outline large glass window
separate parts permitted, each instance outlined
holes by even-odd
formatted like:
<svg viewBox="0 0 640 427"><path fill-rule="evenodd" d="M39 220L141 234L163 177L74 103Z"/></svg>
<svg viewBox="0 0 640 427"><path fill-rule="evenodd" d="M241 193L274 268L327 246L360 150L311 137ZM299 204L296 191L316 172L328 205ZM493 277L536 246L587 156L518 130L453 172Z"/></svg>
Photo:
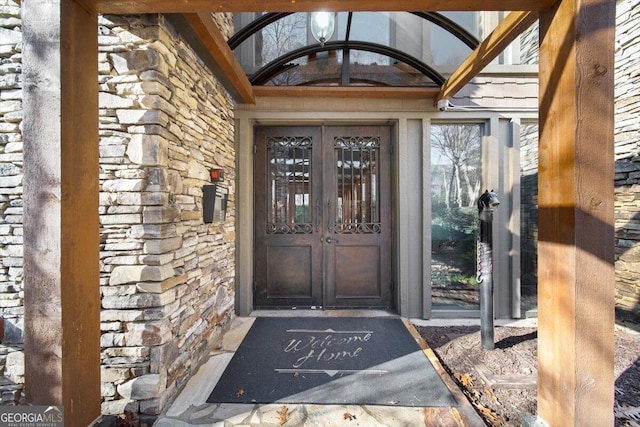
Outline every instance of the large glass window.
<svg viewBox="0 0 640 427"><path fill-rule="evenodd" d="M437 124L432 126L431 143L432 250L431 265L432 305L434 310L451 309L479 309L479 295L476 275L477 267L476 257L477 213L476 201L481 191L481 140L484 126L477 124Z"/></svg>

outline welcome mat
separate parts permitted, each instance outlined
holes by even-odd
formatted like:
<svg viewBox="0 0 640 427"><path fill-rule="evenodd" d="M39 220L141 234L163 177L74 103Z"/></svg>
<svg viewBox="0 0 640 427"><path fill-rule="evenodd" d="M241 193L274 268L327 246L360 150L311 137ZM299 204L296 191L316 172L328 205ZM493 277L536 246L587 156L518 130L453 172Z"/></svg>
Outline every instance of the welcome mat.
<svg viewBox="0 0 640 427"><path fill-rule="evenodd" d="M387 405L425 407L457 406L458 404L402 321L397 318L285 318L259 317L255 321L207 400L210 403L280 403Z"/></svg>

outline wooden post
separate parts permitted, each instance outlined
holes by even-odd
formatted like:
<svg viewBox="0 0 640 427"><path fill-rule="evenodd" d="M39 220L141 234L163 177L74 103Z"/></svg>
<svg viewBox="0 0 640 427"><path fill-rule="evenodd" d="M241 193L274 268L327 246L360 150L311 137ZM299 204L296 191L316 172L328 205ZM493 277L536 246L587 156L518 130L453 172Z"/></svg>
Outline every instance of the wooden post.
<svg viewBox="0 0 640 427"><path fill-rule="evenodd" d="M615 0L561 0L554 8L540 14L540 115L539 178L539 248L538 291L539 312L538 379L538 415L551 426L610 426L614 424L613 403L614 296L615 292L614 264L614 190L613 97Z"/></svg>
<svg viewBox="0 0 640 427"><path fill-rule="evenodd" d="M30 404L64 406L66 426L86 426L100 416L99 243L98 198L99 185L97 46L97 15L86 11L71 0L33 0L22 2L23 34L24 174L24 251L26 401Z"/></svg>

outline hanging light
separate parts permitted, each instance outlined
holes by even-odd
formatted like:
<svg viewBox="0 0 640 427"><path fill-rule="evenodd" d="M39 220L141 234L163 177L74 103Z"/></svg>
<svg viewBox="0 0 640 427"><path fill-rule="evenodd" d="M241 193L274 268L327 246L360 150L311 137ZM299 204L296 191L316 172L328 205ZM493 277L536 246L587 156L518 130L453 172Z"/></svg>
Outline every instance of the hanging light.
<svg viewBox="0 0 640 427"><path fill-rule="evenodd" d="M313 36L322 46L328 40L330 39L333 34L335 26L335 13L331 12L312 12L310 18L310 28Z"/></svg>

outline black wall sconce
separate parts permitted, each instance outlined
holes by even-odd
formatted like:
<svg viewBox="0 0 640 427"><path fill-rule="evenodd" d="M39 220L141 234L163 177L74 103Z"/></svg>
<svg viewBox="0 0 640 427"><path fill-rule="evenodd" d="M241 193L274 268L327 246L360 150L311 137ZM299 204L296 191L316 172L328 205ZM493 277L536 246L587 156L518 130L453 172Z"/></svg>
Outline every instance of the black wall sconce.
<svg viewBox="0 0 640 427"><path fill-rule="evenodd" d="M203 219L204 223L225 222L228 198L228 189L217 185L203 185Z"/></svg>
<svg viewBox="0 0 640 427"><path fill-rule="evenodd" d="M213 168L209 170L210 176L210 181L215 183L224 181L224 170L220 168Z"/></svg>

